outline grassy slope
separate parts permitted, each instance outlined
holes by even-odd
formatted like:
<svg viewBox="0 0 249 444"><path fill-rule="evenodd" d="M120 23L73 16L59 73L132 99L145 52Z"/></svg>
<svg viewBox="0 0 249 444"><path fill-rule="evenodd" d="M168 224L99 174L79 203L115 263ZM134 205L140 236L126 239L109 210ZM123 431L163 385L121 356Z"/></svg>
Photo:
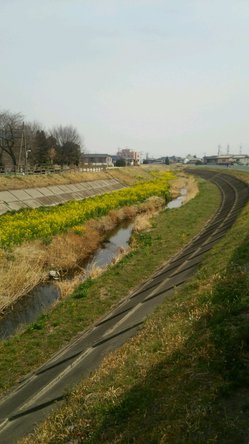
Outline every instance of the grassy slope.
<svg viewBox="0 0 249 444"><path fill-rule="evenodd" d="M138 236L137 242L140 248L128 255L118 264L110 269L101 277L96 280L87 291L84 284L79 291L59 304L48 314L32 325L25 333L0 344L0 389L3 391L9 388L28 372L44 361L77 334L91 324L108 310L112 306L125 297L130 290L149 276L159 265L173 254L195 235L217 207L219 199L219 194L214 186L200 181L201 193L192 201L178 210L172 210L161 213L155 221L154 229L149 233ZM214 199L207 199L210 195Z"/></svg>
<svg viewBox="0 0 249 444"><path fill-rule="evenodd" d="M248 414L249 408L249 280L248 272L249 254L249 238L248 231L249 205L247 205L236 223L226 236L208 253L204 262L198 273L190 283L166 300L148 320L141 332L118 351L110 355L96 373L78 386L62 409L55 413L39 430L38 434L31 438L33 443L59 443L71 441L89 443L201 443L215 443L234 444L248 442L249 426Z"/></svg>
<svg viewBox="0 0 249 444"><path fill-rule="evenodd" d="M142 167L131 167L112 169L106 171L94 172L95 173L73 171L56 174L21 176L0 176L0 191L5 190L47 186L52 185L58 185L88 181L103 179L109 179L113 176L127 184L132 184L136 181L138 177L146 179L149 175L149 171L158 167L156 166L146 168L141 166Z"/></svg>

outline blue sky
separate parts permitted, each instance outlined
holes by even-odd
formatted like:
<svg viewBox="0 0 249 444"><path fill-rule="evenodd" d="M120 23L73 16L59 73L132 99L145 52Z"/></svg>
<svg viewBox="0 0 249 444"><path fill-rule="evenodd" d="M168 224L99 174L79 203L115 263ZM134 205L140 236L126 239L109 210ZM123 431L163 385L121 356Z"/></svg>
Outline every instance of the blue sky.
<svg viewBox="0 0 249 444"><path fill-rule="evenodd" d="M228 143L231 151L238 151L240 143L244 152L249 154L248 122L249 98L249 0L42 0L0 0L1 27L0 31L1 78L0 87L1 109L24 113L26 120L37 120L49 128L58 124L76 126L83 137L88 151L114 153L118 147L130 147L153 156L216 153L218 144L222 145L224 152Z"/></svg>

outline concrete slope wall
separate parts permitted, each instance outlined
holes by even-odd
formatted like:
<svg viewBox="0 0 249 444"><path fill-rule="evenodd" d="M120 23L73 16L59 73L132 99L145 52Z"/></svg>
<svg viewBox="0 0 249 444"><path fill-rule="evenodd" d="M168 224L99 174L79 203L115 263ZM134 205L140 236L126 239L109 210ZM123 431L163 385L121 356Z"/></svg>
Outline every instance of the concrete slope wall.
<svg viewBox="0 0 249 444"><path fill-rule="evenodd" d="M8 211L18 210L24 208L36 208L42 206L51 206L63 203L72 200L81 200L85 198L108 192L122 188L123 186L120 182L114 179L109 179L107 180L100 180L76 183L72 184L35 188L31 188L16 190L0 191L0 215L5 213Z"/></svg>

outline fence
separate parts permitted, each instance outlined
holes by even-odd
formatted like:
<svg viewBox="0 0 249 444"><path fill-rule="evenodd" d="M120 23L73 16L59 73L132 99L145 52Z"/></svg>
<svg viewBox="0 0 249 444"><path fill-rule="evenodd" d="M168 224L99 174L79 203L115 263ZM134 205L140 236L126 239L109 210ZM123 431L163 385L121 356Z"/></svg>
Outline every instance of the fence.
<svg viewBox="0 0 249 444"><path fill-rule="evenodd" d="M71 167L64 167L60 168L56 167L45 167L29 168L26 170L21 168L19 171L14 171L10 168L6 168L0 167L0 175L3 176L13 176L36 175L57 174L61 174L67 172L97 172L102 171L107 169L107 167L105 166L99 166L97 167L89 165L86 166L82 165L84 166L69 168Z"/></svg>

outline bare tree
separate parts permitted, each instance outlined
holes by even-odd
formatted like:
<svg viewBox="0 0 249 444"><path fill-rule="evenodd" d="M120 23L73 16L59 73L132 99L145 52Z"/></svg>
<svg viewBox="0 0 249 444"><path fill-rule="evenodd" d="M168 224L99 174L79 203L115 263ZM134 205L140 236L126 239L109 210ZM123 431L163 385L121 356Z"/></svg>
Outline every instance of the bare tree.
<svg viewBox="0 0 249 444"><path fill-rule="evenodd" d="M18 113L12 113L8 111L2 111L0 114L0 151L1 159L5 152L11 159L15 172L17 165L18 153L20 149L20 144L22 143L23 131L23 118L22 114Z"/></svg>
<svg viewBox="0 0 249 444"><path fill-rule="evenodd" d="M61 126L54 127L50 132L52 136L56 139L58 145L61 146L69 142L80 146L80 148L82 144L82 140L76 128L71 125L67 126L63 126L59 125Z"/></svg>
<svg viewBox="0 0 249 444"><path fill-rule="evenodd" d="M76 128L72 126L58 126L54 128L48 133L43 129L39 123L33 122L24 124L22 113L12 113L9 111L0 111L0 167L6 165L8 159L11 160L14 171L22 167L26 169L29 164L51 164L55 162L69 165L79 165L81 153L83 150L83 142Z"/></svg>

